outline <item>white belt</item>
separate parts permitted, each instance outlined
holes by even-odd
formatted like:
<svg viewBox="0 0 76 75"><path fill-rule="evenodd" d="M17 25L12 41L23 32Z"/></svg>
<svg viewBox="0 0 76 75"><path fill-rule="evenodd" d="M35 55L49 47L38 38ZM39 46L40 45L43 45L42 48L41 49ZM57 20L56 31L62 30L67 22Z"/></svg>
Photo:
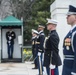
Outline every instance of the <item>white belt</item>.
<svg viewBox="0 0 76 75"><path fill-rule="evenodd" d="M74 60L74 58L65 58L63 59L70 60Z"/></svg>
<svg viewBox="0 0 76 75"><path fill-rule="evenodd" d="M74 55L64 55L64 59L69 60L74 60Z"/></svg>

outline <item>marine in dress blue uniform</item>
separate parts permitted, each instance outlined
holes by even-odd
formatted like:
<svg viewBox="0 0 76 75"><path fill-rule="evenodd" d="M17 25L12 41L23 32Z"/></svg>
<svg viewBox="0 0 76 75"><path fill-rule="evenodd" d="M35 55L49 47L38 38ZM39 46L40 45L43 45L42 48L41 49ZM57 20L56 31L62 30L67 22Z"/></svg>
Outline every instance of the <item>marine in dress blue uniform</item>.
<svg viewBox="0 0 76 75"><path fill-rule="evenodd" d="M63 51L64 57L63 68L62 75L76 75L76 7L75 7L71 5L69 5L69 12L67 14L67 23L71 25L72 26L70 30L66 36L65 35L63 46Z"/></svg>
<svg viewBox="0 0 76 75"><path fill-rule="evenodd" d="M45 27L43 25L39 25L38 27L39 35L37 39L38 47L38 63L39 75L43 75L41 74L43 71L43 60L44 48L43 46L45 38L45 35L43 31ZM41 63L40 64L40 62L41 62Z"/></svg>
<svg viewBox="0 0 76 75"><path fill-rule="evenodd" d="M48 31L49 29L49 34L46 41L45 46L44 60L44 66L45 66L47 71L47 75L50 75L50 67L52 72L52 69L54 73L51 73L51 75L59 75L58 68L58 66L62 65L61 64L61 60L59 54L59 48L58 50L59 40L60 40L57 32L56 33L56 29L57 21L53 19L48 19L47 26Z"/></svg>
<svg viewBox="0 0 76 75"><path fill-rule="evenodd" d="M37 59L37 54L38 52L36 47L37 47L36 41L37 42L38 31L34 29L32 29L32 52L34 60L35 67L31 69L37 69L38 68Z"/></svg>
<svg viewBox="0 0 76 75"><path fill-rule="evenodd" d="M9 59L12 59L13 57L14 45L14 40L16 37L16 35L14 31L13 32L11 27L10 27L8 32L6 32L6 36L7 44L8 56Z"/></svg>

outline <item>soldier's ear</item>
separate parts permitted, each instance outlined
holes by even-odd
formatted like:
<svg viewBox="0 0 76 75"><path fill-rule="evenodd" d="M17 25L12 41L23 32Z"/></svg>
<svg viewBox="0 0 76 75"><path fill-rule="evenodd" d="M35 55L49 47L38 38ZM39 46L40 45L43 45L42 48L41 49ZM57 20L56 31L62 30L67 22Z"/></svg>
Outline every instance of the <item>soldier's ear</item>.
<svg viewBox="0 0 76 75"><path fill-rule="evenodd" d="M76 16L75 14L75 18L76 20Z"/></svg>

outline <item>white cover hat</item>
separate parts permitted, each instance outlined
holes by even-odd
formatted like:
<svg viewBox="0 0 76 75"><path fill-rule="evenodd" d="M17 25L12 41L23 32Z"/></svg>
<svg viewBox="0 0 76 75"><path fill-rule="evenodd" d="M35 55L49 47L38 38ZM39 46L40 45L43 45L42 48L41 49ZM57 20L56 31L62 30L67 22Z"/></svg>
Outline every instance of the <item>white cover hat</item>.
<svg viewBox="0 0 76 75"><path fill-rule="evenodd" d="M47 19L48 22L46 23L49 24L49 23L57 25L58 21L57 23L57 20L53 19Z"/></svg>
<svg viewBox="0 0 76 75"><path fill-rule="evenodd" d="M32 28L32 32L38 34L39 34L37 30L33 29Z"/></svg>
<svg viewBox="0 0 76 75"><path fill-rule="evenodd" d="M40 27L44 28L46 27L42 25L38 25L38 27Z"/></svg>

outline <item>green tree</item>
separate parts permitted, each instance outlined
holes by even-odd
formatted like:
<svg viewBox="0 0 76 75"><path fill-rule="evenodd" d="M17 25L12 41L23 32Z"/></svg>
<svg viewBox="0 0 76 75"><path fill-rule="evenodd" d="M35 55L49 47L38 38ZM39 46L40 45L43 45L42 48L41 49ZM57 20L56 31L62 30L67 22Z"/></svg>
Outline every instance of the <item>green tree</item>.
<svg viewBox="0 0 76 75"><path fill-rule="evenodd" d="M50 13L51 15L50 11L50 7L51 3L55 0L10 0L11 2L12 11L15 16L20 19L22 18L20 17L23 17L24 25L24 45L27 44L27 41L28 43L31 39L31 29L34 28L32 29L37 29L37 28L39 24L44 24L42 25L46 26L46 21L47 23L46 18L50 18ZM46 28L45 30L46 35L47 33Z"/></svg>
<svg viewBox="0 0 76 75"><path fill-rule="evenodd" d="M32 6L31 15L30 16L31 16L31 19L29 19L29 21L27 21L28 25L30 28L29 28L29 34L31 34L31 30L32 28L37 29L38 26L40 24L44 25L46 27L46 22L47 22L46 18L50 18L51 13L50 13L50 6L51 4L54 0L36 0L35 4ZM30 35L28 37L24 38L25 39L28 38L28 40L31 39L31 36ZM47 32L47 29L45 28L45 34L47 35L48 32ZM26 31L25 31L26 32ZM26 35L25 35L26 36ZM29 37L29 38L28 37Z"/></svg>

